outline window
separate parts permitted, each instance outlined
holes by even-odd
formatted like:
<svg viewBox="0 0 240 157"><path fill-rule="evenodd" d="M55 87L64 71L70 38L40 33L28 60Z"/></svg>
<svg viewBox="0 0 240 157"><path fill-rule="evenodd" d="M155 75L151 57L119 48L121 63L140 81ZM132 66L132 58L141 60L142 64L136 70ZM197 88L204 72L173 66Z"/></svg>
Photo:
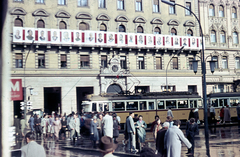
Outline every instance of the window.
<svg viewBox="0 0 240 157"><path fill-rule="evenodd" d="M89 25L87 23L81 22L79 25L79 30L89 30Z"/></svg>
<svg viewBox="0 0 240 157"><path fill-rule="evenodd" d="M88 0L78 0L78 6L88 6Z"/></svg>
<svg viewBox="0 0 240 157"><path fill-rule="evenodd" d="M100 31L107 31L107 29L106 25L102 23L100 26Z"/></svg>
<svg viewBox="0 0 240 157"><path fill-rule="evenodd" d="M224 17L224 8L221 4L219 7L219 17Z"/></svg>
<svg viewBox="0 0 240 157"><path fill-rule="evenodd" d="M107 56L106 55L102 55L101 58L101 64L102 68L107 68Z"/></svg>
<svg viewBox="0 0 240 157"><path fill-rule="evenodd" d="M14 0L14 2L23 2L23 0Z"/></svg>
<svg viewBox="0 0 240 157"><path fill-rule="evenodd" d="M212 43L216 43L216 33L213 29L211 32L211 41Z"/></svg>
<svg viewBox="0 0 240 157"><path fill-rule="evenodd" d="M194 58L189 58L189 70L193 70L193 61L192 63L193 59Z"/></svg>
<svg viewBox="0 0 240 157"><path fill-rule="evenodd" d="M222 56L222 68L224 69L228 69L228 65L227 58L225 55L223 58Z"/></svg>
<svg viewBox="0 0 240 157"><path fill-rule="evenodd" d="M222 93L223 91L224 93L224 86L225 85L222 84L218 85L218 91ZM223 106L222 104L221 106Z"/></svg>
<svg viewBox="0 0 240 157"><path fill-rule="evenodd" d="M145 69L144 61L144 57L143 56L139 56L138 59L138 68L141 69Z"/></svg>
<svg viewBox="0 0 240 157"><path fill-rule="evenodd" d="M197 85L188 85L188 92L194 93L197 92Z"/></svg>
<svg viewBox="0 0 240 157"><path fill-rule="evenodd" d="M137 33L144 33L143 28L142 26L138 26L137 29Z"/></svg>
<svg viewBox="0 0 240 157"><path fill-rule="evenodd" d="M127 110L138 110L138 102L127 102L126 109Z"/></svg>
<svg viewBox="0 0 240 157"><path fill-rule="evenodd" d="M214 5L212 3L209 7L209 16L215 16L215 12Z"/></svg>
<svg viewBox="0 0 240 157"><path fill-rule="evenodd" d="M187 32L187 36L193 36L193 33L191 29L188 29Z"/></svg>
<svg viewBox="0 0 240 157"><path fill-rule="evenodd" d="M127 69L126 58L125 56L120 56L120 64L122 69Z"/></svg>
<svg viewBox="0 0 240 157"><path fill-rule="evenodd" d="M66 54L61 54L61 68L66 68L67 66L67 58Z"/></svg>
<svg viewBox="0 0 240 157"><path fill-rule="evenodd" d="M141 101L139 102L140 110L147 110L147 105L146 101Z"/></svg>
<svg viewBox="0 0 240 157"><path fill-rule="evenodd" d="M174 6L170 5L169 8L169 14L175 14L176 13L175 10L175 4ZM170 1L175 3L175 1L171 0Z"/></svg>
<svg viewBox="0 0 240 157"><path fill-rule="evenodd" d="M113 102L112 105L112 110L115 111L125 111L125 103L123 102Z"/></svg>
<svg viewBox="0 0 240 157"><path fill-rule="evenodd" d="M105 4L105 0L99 0L99 8L106 8Z"/></svg>
<svg viewBox="0 0 240 157"><path fill-rule="evenodd" d="M58 5L66 5L66 0L58 0Z"/></svg>
<svg viewBox="0 0 240 157"><path fill-rule="evenodd" d="M142 0L136 0L136 11L142 11Z"/></svg>
<svg viewBox="0 0 240 157"><path fill-rule="evenodd" d="M226 43L226 38L225 33L226 32L222 31L220 33L220 42L222 43Z"/></svg>
<svg viewBox="0 0 240 157"><path fill-rule="evenodd" d="M23 22L20 18L16 18L14 22L14 26L19 27L23 27Z"/></svg>
<svg viewBox="0 0 240 157"><path fill-rule="evenodd" d="M218 68L218 57L217 56L213 56L212 59L212 60L217 62L215 62L215 66L214 66L217 70Z"/></svg>
<svg viewBox="0 0 240 157"><path fill-rule="evenodd" d="M36 3L44 3L44 0L36 0Z"/></svg>
<svg viewBox="0 0 240 157"><path fill-rule="evenodd" d="M80 65L81 69L86 69L90 68L89 59L89 55L80 55Z"/></svg>
<svg viewBox="0 0 240 157"><path fill-rule="evenodd" d="M240 69L240 57L236 57L235 60L235 67L236 69Z"/></svg>
<svg viewBox="0 0 240 157"><path fill-rule="evenodd" d="M119 32L126 32L125 27L124 25L119 25Z"/></svg>
<svg viewBox="0 0 240 157"><path fill-rule="evenodd" d="M161 34L161 31L159 27L155 27L154 32L154 34Z"/></svg>
<svg viewBox="0 0 240 157"><path fill-rule="evenodd" d="M186 15L191 15L191 12L189 10L192 10L191 9L191 3L190 2L186 2L186 6L187 10L186 8ZM187 9L190 9L188 10Z"/></svg>
<svg viewBox="0 0 240 157"><path fill-rule="evenodd" d="M233 32L233 42L234 44L238 44L238 33L237 32Z"/></svg>
<svg viewBox="0 0 240 157"><path fill-rule="evenodd" d="M171 34L169 34L174 36L178 34L177 33L176 29L172 28L171 30Z"/></svg>
<svg viewBox="0 0 240 157"><path fill-rule="evenodd" d="M45 68L45 54L38 54L38 68Z"/></svg>
<svg viewBox="0 0 240 157"><path fill-rule="evenodd" d="M232 7L232 18L237 18L237 11L235 7Z"/></svg>
<svg viewBox="0 0 240 157"><path fill-rule="evenodd" d="M37 28L45 28L45 22L42 20L38 20L37 23Z"/></svg>
<svg viewBox="0 0 240 157"><path fill-rule="evenodd" d="M178 58L177 57L173 57L172 59L173 69L176 69L177 71L178 67Z"/></svg>
<svg viewBox="0 0 240 157"><path fill-rule="evenodd" d="M162 69L162 58L160 57L156 57L156 69Z"/></svg>
<svg viewBox="0 0 240 157"><path fill-rule="evenodd" d="M18 68L23 68L23 55L19 53L18 53L16 54L15 55L15 67Z"/></svg>
<svg viewBox="0 0 240 157"><path fill-rule="evenodd" d="M158 13L159 11L159 0L153 0L153 12Z"/></svg>
<svg viewBox="0 0 240 157"><path fill-rule="evenodd" d="M124 0L118 0L117 3L117 8L120 10L124 10Z"/></svg>
<svg viewBox="0 0 240 157"><path fill-rule="evenodd" d="M64 21L60 21L59 24L59 29L67 29L67 26L65 22Z"/></svg>

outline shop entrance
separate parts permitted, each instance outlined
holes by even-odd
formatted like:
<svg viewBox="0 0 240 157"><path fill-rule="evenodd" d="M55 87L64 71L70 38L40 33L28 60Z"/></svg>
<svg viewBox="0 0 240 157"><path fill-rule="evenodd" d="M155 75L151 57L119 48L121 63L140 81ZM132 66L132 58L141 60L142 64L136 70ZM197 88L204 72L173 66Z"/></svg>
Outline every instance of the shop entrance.
<svg viewBox="0 0 240 157"><path fill-rule="evenodd" d="M81 103L82 105L82 101L84 101L86 95L91 94L93 94L93 87L76 87L76 89L77 95L76 93L77 99L77 108L78 112L81 112L82 108Z"/></svg>
<svg viewBox="0 0 240 157"><path fill-rule="evenodd" d="M52 113L52 111L59 113L61 113L61 87L44 87L44 112L50 114Z"/></svg>

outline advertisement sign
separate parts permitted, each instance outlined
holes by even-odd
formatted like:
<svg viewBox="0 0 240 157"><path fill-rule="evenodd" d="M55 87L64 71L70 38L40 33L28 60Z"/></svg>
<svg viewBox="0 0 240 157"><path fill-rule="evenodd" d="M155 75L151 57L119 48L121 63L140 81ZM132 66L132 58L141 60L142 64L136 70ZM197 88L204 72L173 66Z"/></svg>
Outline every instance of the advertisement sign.
<svg viewBox="0 0 240 157"><path fill-rule="evenodd" d="M11 100L15 101L16 100L23 100L23 95L22 84L22 80L20 79L11 79Z"/></svg>

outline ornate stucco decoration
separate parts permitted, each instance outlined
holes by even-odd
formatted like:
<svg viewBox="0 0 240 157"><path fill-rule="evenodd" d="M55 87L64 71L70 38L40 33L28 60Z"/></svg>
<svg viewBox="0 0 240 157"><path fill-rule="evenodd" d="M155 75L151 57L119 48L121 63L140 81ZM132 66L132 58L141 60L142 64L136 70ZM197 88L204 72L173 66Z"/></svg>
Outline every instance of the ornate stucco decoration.
<svg viewBox="0 0 240 157"><path fill-rule="evenodd" d="M37 16L48 17L50 14L46 11L43 9L38 9L32 13L33 16Z"/></svg>
<svg viewBox="0 0 240 157"><path fill-rule="evenodd" d="M19 7L16 7L14 8L10 11L11 16L12 15L26 15L27 13L24 9Z"/></svg>
<svg viewBox="0 0 240 157"><path fill-rule="evenodd" d="M133 21L135 23L144 23L144 25L147 21L144 17L140 16L136 17Z"/></svg>
<svg viewBox="0 0 240 157"><path fill-rule="evenodd" d="M170 19L172 20L168 20L170 21L166 24L173 26L179 26L180 22L179 21L175 19Z"/></svg>
<svg viewBox="0 0 240 157"><path fill-rule="evenodd" d="M116 17L115 21L118 22L128 22L130 20L127 18L128 17L124 15L120 15Z"/></svg>
<svg viewBox="0 0 240 157"><path fill-rule="evenodd" d="M162 19L158 18L154 18L151 22L153 24L163 25L163 23L164 23Z"/></svg>
<svg viewBox="0 0 240 157"><path fill-rule="evenodd" d="M88 13L82 12L78 12L80 13L76 13L78 14L74 17L77 19L86 19L91 20L92 19L92 15Z"/></svg>
<svg viewBox="0 0 240 157"><path fill-rule="evenodd" d="M58 18L70 18L71 16L67 11L61 10L62 11L59 11L54 15Z"/></svg>
<svg viewBox="0 0 240 157"><path fill-rule="evenodd" d="M99 21L109 21L110 19L110 18L107 14L101 13L103 14L99 14L96 19Z"/></svg>

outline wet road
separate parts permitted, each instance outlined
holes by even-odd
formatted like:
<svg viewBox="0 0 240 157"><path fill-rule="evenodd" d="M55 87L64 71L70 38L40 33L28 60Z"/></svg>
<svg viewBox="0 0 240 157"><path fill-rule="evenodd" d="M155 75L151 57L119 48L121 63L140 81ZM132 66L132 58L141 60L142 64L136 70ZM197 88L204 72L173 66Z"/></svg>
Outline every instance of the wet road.
<svg viewBox="0 0 240 157"><path fill-rule="evenodd" d="M210 151L211 157L240 157L240 126L227 126L223 127L210 128L209 132L209 138ZM70 140L60 140L59 142L55 142L53 138L50 138L46 140L36 140L39 144L43 145L46 151L47 157L97 157L102 155L98 151L92 148L91 140L84 139L77 148L79 148L78 150L70 149L66 149L62 147L73 148L70 144ZM199 135L196 135L195 140L195 157L205 157L206 152L205 143L204 129L202 127L199 131ZM124 138L122 133L118 139L119 145L116 151L116 155L121 156L126 156L125 151L125 146L122 145L122 141ZM155 150L155 145L152 134L153 133L147 132L146 141L146 147L150 147ZM18 139L17 144L13 149L14 150L20 149L24 144L24 140ZM182 145L182 157L186 156L187 149L185 145ZM12 153L12 157L20 157L20 151L16 151ZM185 133L184 129L181 130Z"/></svg>

